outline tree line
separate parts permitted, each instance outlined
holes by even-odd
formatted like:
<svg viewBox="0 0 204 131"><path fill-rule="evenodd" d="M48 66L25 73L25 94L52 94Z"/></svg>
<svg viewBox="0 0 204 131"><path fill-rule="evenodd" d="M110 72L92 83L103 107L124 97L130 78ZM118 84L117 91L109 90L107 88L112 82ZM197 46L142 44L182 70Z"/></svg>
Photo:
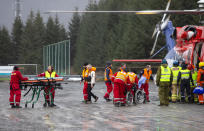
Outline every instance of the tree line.
<svg viewBox="0 0 204 131"><path fill-rule="evenodd" d="M93 65L103 67L107 61L111 61L114 59L136 59L149 58L154 41L151 37L156 24L162 19L162 15L144 15L126 14L96 13L86 13L82 14L74 13L67 30L60 22L57 16L55 18L49 17L45 23L39 12L35 14L31 11L25 23L18 17L15 19L11 33L4 27L0 27L0 43L1 47L0 58L0 65L5 65L11 63L31 64L36 63L42 65L42 54L43 56L42 50L43 46L65 40L70 38L71 42L71 64L74 68L75 72L81 72L80 67L86 62L93 64ZM119 0L101 0L98 2L90 1L85 10L135 10L156 9L160 10L166 8L167 1L161 0ZM171 20L174 26L195 25L199 25L199 16L193 15L172 15ZM186 9L192 9L197 8L197 4L191 0L173 0L169 9L177 9L181 10ZM164 36L160 36L157 45L156 50L160 49L165 44L165 40ZM166 49L154 58L163 58L167 52Z"/></svg>
<svg viewBox="0 0 204 131"><path fill-rule="evenodd" d="M63 25L59 23L59 20L57 16L55 18L49 17L46 23L44 22L42 17L38 11L35 15L33 11L32 11L31 11L25 23L23 23L20 17L16 17L14 21L11 33L9 33L5 26L1 27L0 28L0 43L1 47L0 58L0 65L14 64L39 64L41 67L43 63L43 59L42 52L43 46L61 41L67 39L67 32Z"/></svg>
<svg viewBox="0 0 204 131"><path fill-rule="evenodd" d="M78 36L75 44L76 48L76 54L74 60L74 66L77 71L84 62L89 62L96 66L104 66L107 61L111 61L114 59L135 59L150 58L150 52L152 48L154 41L151 37L154 30L156 24L161 20L163 15L142 15L128 14L94 13L84 13L81 17L78 32ZM119 0L100 0L98 3L94 2L90 2L86 9L87 10L147 10L151 9L158 10L165 9L168 1L162 0ZM171 20L174 26L183 26L188 24L193 25L198 25L199 20L199 16L193 15L172 15ZM172 0L170 9L184 10L197 8L196 1L192 2L191 0ZM165 45L165 37L161 35L159 38L156 50L158 50ZM164 58L167 51L166 49L154 58Z"/></svg>

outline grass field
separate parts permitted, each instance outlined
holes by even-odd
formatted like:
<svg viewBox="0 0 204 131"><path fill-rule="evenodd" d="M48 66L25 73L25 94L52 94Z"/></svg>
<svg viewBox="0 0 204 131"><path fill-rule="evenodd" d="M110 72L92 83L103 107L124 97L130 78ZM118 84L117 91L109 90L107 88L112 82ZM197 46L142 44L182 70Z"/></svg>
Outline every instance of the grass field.
<svg viewBox="0 0 204 131"><path fill-rule="evenodd" d="M11 79L7 77L5 78L0 78L0 82L5 81L9 81Z"/></svg>

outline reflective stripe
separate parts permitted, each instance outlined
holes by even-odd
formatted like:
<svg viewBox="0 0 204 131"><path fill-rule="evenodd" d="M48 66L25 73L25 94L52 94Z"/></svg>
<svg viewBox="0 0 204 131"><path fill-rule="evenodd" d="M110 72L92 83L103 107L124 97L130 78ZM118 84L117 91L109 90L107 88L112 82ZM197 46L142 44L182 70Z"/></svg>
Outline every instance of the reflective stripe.
<svg viewBox="0 0 204 131"><path fill-rule="evenodd" d="M190 77L190 70L186 69L184 70L179 71L181 72L181 77L182 81L184 79L189 79Z"/></svg>
<svg viewBox="0 0 204 131"><path fill-rule="evenodd" d="M179 72L181 68L179 66L177 67L173 67L171 68L173 75L173 82L171 83L176 84L177 82L177 80Z"/></svg>
<svg viewBox="0 0 204 131"><path fill-rule="evenodd" d="M114 100L121 100L121 98L114 98Z"/></svg>
<svg viewBox="0 0 204 131"><path fill-rule="evenodd" d="M161 81L165 82L163 81L168 82L170 81L170 79L171 71L169 67L167 66L166 68L162 66L160 66L161 68L161 76L160 81L163 82Z"/></svg>
<svg viewBox="0 0 204 131"><path fill-rule="evenodd" d="M125 82L126 84L128 76L126 72L121 71L117 73L116 79L119 79Z"/></svg>

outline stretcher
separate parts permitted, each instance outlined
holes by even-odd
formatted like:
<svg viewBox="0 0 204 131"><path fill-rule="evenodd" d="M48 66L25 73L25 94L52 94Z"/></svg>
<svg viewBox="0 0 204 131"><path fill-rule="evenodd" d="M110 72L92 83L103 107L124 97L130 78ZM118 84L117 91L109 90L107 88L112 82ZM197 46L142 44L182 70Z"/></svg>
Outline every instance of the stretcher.
<svg viewBox="0 0 204 131"><path fill-rule="evenodd" d="M51 89L54 88L54 90L59 89L63 89L61 85L64 80L63 77L48 78L42 77L44 78L30 78L30 79L25 81L21 81L20 84L21 89L27 91L24 95L24 97L28 95L30 91L31 92L32 91L31 99L26 101L25 104L25 108L27 108L28 104L31 103L32 103L32 108L34 108L34 106L37 102L39 99L40 94L43 89L44 91L44 98L46 97L46 93L45 88L46 87L48 88L48 92L51 100L50 99L51 104L53 103L53 99L51 93L52 95ZM45 99L45 101L47 105L47 101ZM35 96L36 98L34 101ZM28 88L30 89L27 89Z"/></svg>

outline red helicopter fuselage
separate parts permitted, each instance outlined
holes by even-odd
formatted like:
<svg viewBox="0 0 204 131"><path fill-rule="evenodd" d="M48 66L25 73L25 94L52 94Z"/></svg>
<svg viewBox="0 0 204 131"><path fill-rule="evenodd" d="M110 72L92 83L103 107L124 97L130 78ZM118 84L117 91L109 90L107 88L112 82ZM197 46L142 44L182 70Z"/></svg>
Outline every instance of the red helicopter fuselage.
<svg viewBox="0 0 204 131"><path fill-rule="evenodd" d="M186 25L188 26L180 27L176 27L176 29L174 35L173 35L176 41L176 45L175 45L174 49L177 55L178 55L184 59L186 63L191 65L198 66L198 64L200 61L204 61L204 26L198 26Z"/></svg>

